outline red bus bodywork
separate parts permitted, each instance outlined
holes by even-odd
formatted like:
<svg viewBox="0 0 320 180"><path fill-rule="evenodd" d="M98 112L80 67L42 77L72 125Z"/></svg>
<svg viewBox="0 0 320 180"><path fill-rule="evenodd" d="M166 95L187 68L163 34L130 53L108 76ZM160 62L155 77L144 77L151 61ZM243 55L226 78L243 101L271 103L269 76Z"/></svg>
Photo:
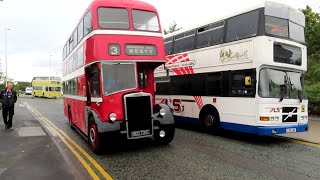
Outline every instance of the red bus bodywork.
<svg viewBox="0 0 320 180"><path fill-rule="evenodd" d="M165 51L161 28L159 20L159 31L154 32L137 30L133 27L132 18L132 10L141 10L156 13L158 16L157 10L149 4L139 1L99 0L94 0L86 11L84 16L90 11L92 19L92 31L83 37L81 41L75 43L74 48L67 47L74 39L72 34L66 44L63 55L64 97L64 114L69 120L71 125L78 129L92 141L91 145L94 150L99 150L102 143L100 136L99 142L95 142L99 134L105 133L122 134L126 134L128 139L133 139L153 136L157 139L161 130L167 128L164 126L173 126L174 122L170 108L163 104L159 105L155 104L154 92L155 90L153 70L158 66L165 62ZM143 71L146 78L144 87L139 85L138 74L135 74L136 78L136 88L125 89L111 94L105 94L103 91L106 86L103 80L103 66L107 63L132 63L135 67L137 73ZM134 123L127 116L136 117L145 116L145 113L135 107L135 112L130 111L129 107L125 107L126 102L133 97L139 97L143 97L151 96L152 122L152 130L141 132L139 130L129 133L127 121ZM98 9L102 7L121 8L128 10L130 26L127 30L111 29L100 29L98 19ZM152 55L127 55L125 45L156 46L156 54ZM93 93L93 81L94 68L97 69L99 78L99 93ZM110 55L110 45L118 45L120 51L120 55ZM110 120L110 114L116 114L116 121ZM159 115L162 108L166 112ZM135 114L127 115L129 111ZM164 132L168 135L173 132ZM130 125L137 129L136 125ZM148 105L139 104L144 107ZM142 122L137 121L137 125ZM141 127L146 126L141 124ZM172 140L173 134L171 139L168 143Z"/></svg>

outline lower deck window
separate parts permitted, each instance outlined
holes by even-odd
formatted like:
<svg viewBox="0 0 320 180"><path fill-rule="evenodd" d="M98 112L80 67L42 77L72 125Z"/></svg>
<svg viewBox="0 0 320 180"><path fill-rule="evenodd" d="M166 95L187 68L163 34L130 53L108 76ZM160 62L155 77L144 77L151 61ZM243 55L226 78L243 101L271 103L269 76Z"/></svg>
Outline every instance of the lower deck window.
<svg viewBox="0 0 320 180"><path fill-rule="evenodd" d="M249 69L251 70L228 71L224 72L206 73L197 74L189 75L173 76L170 78L170 82L160 82L156 84L157 89L156 94L161 95L178 95L201 96L210 96L233 97L255 97L255 69ZM247 81L251 81L249 86Z"/></svg>

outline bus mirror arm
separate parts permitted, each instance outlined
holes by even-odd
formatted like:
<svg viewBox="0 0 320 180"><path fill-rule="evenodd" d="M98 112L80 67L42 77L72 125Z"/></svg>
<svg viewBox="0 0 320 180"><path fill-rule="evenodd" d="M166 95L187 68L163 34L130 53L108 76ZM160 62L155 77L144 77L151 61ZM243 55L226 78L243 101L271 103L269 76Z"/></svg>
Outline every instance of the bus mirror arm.
<svg viewBox="0 0 320 180"><path fill-rule="evenodd" d="M302 103L302 93L301 95L302 91L303 90L298 90L298 93L299 103Z"/></svg>
<svg viewBox="0 0 320 180"><path fill-rule="evenodd" d="M165 66L166 74L166 76L169 77L169 68L168 70Z"/></svg>

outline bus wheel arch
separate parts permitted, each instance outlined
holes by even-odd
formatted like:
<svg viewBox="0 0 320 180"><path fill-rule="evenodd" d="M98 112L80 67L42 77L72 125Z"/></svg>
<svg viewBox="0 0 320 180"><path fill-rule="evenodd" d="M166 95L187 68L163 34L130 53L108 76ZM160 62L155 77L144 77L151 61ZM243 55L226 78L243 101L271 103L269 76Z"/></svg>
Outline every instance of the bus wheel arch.
<svg viewBox="0 0 320 180"><path fill-rule="evenodd" d="M204 106L203 106L199 114L199 120L200 120L202 125L205 129L205 130L209 131L218 130L220 126L220 116L218 111L215 106L211 105L212 104L208 104Z"/></svg>
<svg viewBox="0 0 320 180"><path fill-rule="evenodd" d="M101 135L98 131L98 128L96 123L94 117L91 112L88 117L88 143L90 147L96 155L97 154L101 154L102 152L102 142Z"/></svg>

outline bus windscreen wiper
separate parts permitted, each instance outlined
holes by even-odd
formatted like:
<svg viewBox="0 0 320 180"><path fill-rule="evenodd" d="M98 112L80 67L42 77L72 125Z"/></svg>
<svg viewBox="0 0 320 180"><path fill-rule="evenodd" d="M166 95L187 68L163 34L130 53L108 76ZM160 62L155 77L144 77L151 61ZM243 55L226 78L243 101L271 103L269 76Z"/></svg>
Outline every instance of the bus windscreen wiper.
<svg viewBox="0 0 320 180"><path fill-rule="evenodd" d="M284 85L280 85L280 98L279 102L282 102L284 98L285 94L286 90L287 92L287 88L286 84L282 84Z"/></svg>

